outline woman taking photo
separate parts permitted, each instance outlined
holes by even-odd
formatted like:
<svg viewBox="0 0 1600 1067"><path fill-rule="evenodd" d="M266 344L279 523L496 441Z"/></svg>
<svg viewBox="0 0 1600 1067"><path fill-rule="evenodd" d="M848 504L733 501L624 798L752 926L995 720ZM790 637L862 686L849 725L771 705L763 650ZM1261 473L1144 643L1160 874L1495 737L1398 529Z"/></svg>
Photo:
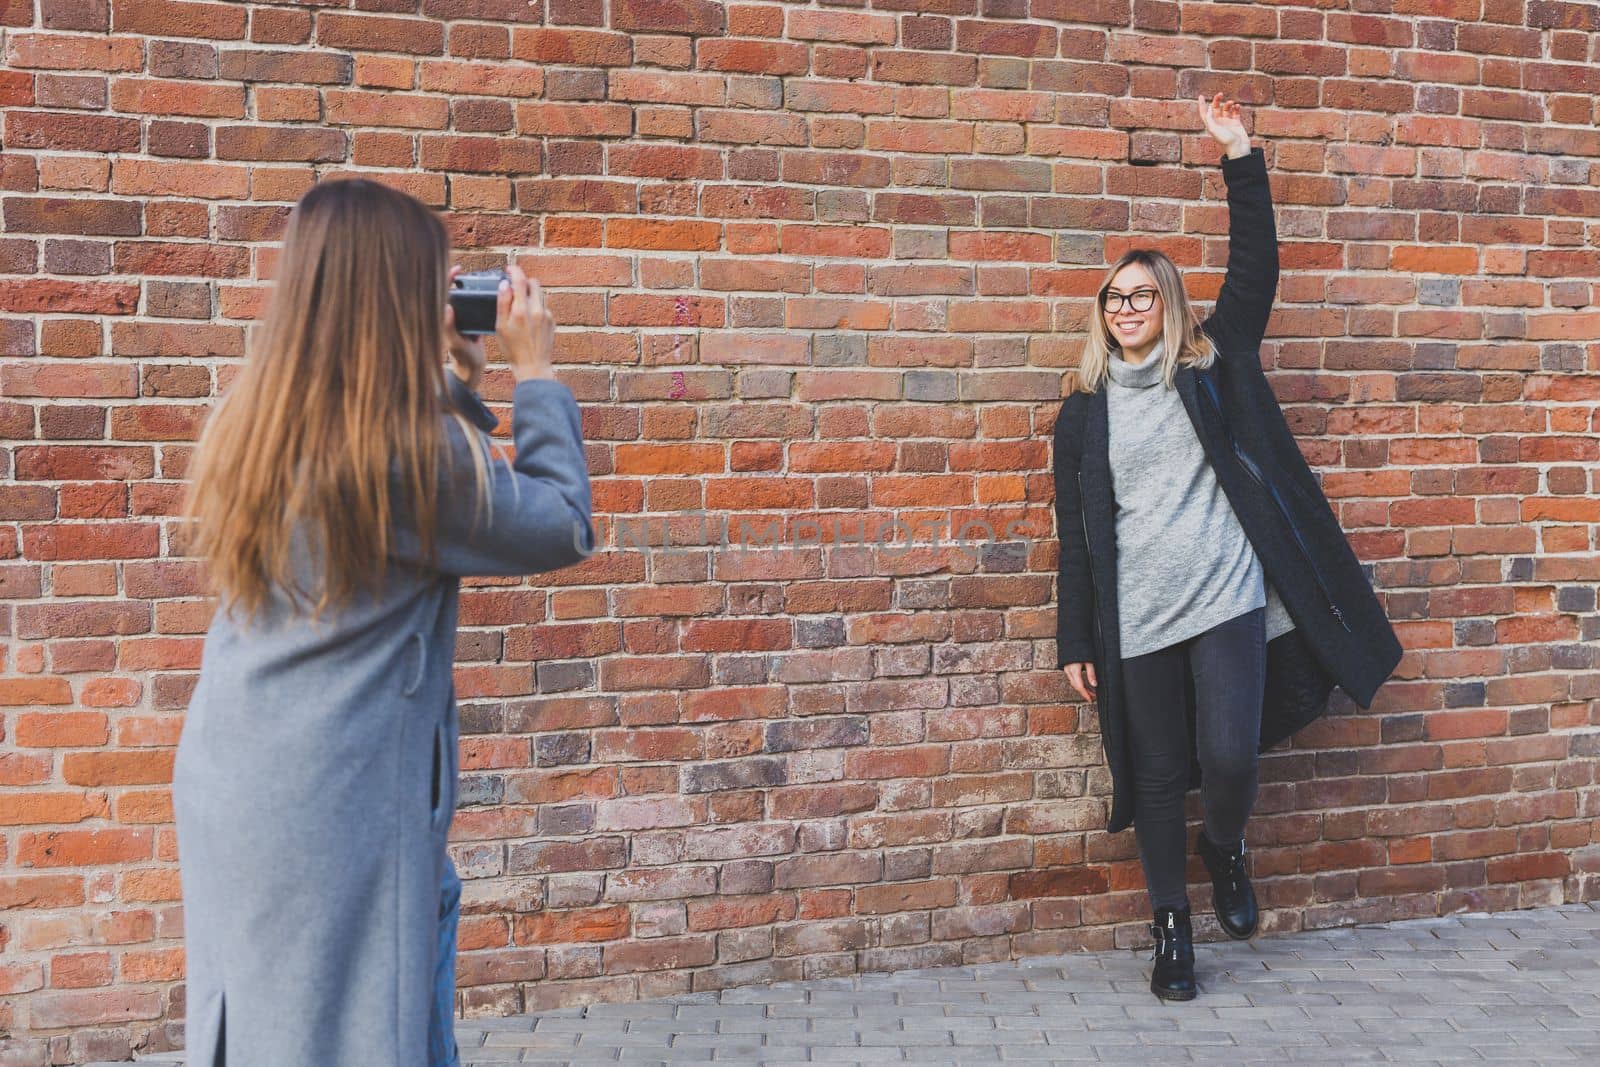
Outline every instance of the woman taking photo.
<svg viewBox="0 0 1600 1067"><path fill-rule="evenodd" d="M324 182L302 197L289 221L272 302L244 370L204 433L190 496L196 545L221 596L176 758L174 793L185 907L188 1061L193 1067L375 1064L432 1067L455 1062L451 1005L455 878L444 849L456 794L457 723L452 686L459 578L470 575L523 575L569 565L593 550L587 470L575 399L551 372L553 325L538 286L513 267L498 296L496 335L514 376L512 463L493 460L483 431L496 422L473 393L486 362L482 348L456 333L447 303L449 242L440 220L418 201L374 182Z"/></svg>
<svg viewBox="0 0 1600 1067"><path fill-rule="evenodd" d="M1333 684L1365 707L1401 657L1399 643L1289 429L1263 374L1258 356L1278 280L1278 254L1266 164L1261 150L1251 148L1237 105L1218 96L1198 104L1205 130L1221 145L1230 217L1227 273L1211 316L1202 322L1190 304L1176 266L1160 251L1131 251L1110 268L1099 291L1075 391L1063 402L1054 433L1056 507L1059 542L1058 664L1086 700L1096 700L1113 787L1109 832L1133 825L1153 912L1156 955L1151 991L1165 1000L1188 1000L1197 995L1187 887L1185 793L1198 778L1205 813L1196 846L1212 878L1214 910L1223 930L1239 939L1257 930L1257 902L1246 870L1244 830L1256 797L1258 754L1322 714Z"/></svg>

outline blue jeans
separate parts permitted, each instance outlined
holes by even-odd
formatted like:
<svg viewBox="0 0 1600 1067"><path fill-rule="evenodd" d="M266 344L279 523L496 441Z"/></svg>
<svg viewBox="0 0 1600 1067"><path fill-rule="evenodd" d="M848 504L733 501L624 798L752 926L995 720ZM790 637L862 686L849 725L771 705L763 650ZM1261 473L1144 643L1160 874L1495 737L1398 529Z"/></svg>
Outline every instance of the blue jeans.
<svg viewBox="0 0 1600 1067"><path fill-rule="evenodd" d="M459 1067L460 1059L453 1032L456 952L456 938L460 912L461 882L450 858L446 854L443 864L433 1002L429 1030L429 1062L432 1067Z"/></svg>

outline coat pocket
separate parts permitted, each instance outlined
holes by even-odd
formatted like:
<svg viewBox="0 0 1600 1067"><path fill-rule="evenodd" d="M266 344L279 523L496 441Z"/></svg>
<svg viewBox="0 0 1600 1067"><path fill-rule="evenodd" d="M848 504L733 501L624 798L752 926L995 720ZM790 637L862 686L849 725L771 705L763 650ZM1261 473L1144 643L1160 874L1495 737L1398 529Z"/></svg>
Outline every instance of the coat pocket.
<svg viewBox="0 0 1600 1067"><path fill-rule="evenodd" d="M449 740L446 724L442 721L435 725L433 746L430 802L430 823L436 829L447 821L451 804L450 776L454 773L448 750Z"/></svg>

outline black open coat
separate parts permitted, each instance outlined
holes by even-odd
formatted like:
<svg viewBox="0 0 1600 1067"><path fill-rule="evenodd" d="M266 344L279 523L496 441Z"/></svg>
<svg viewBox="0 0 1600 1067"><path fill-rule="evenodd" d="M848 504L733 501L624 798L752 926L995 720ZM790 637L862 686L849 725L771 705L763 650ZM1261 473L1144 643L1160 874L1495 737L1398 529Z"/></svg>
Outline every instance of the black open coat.
<svg viewBox="0 0 1600 1067"><path fill-rule="evenodd" d="M1222 163L1230 213L1228 268L1215 308L1202 327L1218 349L1218 359L1205 372L1181 366L1174 382L1206 455L1246 535L1297 627L1269 643L1260 748L1265 751L1322 714L1335 684L1365 708L1400 660L1401 647L1333 512L1297 446L1261 368L1258 354L1278 280L1278 251L1267 170L1260 148ZM1106 394L1103 388L1091 394L1076 391L1064 400L1054 429L1055 503L1060 551L1058 594L1058 665L1093 661L1097 671L1100 726L1114 791L1108 830L1115 832L1131 825L1133 809L1131 755L1127 738L1119 636L1114 494L1110 466Z"/></svg>

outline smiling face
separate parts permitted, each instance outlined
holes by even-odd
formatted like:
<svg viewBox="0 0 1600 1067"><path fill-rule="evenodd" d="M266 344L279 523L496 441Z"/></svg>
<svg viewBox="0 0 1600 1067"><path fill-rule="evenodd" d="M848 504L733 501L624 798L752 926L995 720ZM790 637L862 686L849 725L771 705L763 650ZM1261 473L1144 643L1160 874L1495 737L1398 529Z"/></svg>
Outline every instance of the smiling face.
<svg viewBox="0 0 1600 1067"><path fill-rule="evenodd" d="M1142 264L1130 263L1114 275L1103 296L1102 313L1108 336L1122 348L1124 358L1130 362L1141 362L1153 347L1162 334L1164 307L1155 280Z"/></svg>

